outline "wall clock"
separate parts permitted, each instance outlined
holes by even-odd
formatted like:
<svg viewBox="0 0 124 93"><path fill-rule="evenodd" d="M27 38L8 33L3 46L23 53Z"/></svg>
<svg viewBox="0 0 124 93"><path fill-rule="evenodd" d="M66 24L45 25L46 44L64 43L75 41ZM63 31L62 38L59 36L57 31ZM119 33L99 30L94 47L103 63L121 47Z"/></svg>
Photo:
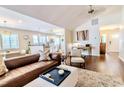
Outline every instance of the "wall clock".
<svg viewBox="0 0 124 93"><path fill-rule="evenodd" d="M23 37L26 41L27 39L28 41L29 37L28 35L24 35Z"/></svg>

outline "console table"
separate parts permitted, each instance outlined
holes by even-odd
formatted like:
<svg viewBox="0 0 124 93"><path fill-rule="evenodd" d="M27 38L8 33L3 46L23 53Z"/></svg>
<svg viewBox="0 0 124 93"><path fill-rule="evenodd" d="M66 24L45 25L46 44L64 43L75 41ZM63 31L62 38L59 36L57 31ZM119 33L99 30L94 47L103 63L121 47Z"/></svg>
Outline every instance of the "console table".
<svg viewBox="0 0 124 93"><path fill-rule="evenodd" d="M83 50L84 52L87 51L88 51L88 54L85 55L92 55L92 47L91 46L87 47L86 46L82 47L73 47L71 48L76 48L81 50L83 54Z"/></svg>

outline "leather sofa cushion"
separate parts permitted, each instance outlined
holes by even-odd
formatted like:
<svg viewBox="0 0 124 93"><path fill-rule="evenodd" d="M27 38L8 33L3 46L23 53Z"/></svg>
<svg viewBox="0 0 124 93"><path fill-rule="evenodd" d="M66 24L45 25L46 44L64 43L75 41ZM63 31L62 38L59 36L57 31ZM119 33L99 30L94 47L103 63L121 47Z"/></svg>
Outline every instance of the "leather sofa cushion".
<svg viewBox="0 0 124 93"><path fill-rule="evenodd" d="M23 66L36 62L38 62L40 55L41 54L31 54L33 55L30 54L28 55L22 56L15 58L16 57L5 60L5 64L6 66L9 70L17 68Z"/></svg>
<svg viewBox="0 0 124 93"><path fill-rule="evenodd" d="M57 65L58 64L57 60L56 62L50 61L46 61L48 62L38 62L28 65L18 68L15 69L8 72L4 75L0 77L0 86L9 87L18 87L23 86L39 76L39 74L40 74L52 67Z"/></svg>

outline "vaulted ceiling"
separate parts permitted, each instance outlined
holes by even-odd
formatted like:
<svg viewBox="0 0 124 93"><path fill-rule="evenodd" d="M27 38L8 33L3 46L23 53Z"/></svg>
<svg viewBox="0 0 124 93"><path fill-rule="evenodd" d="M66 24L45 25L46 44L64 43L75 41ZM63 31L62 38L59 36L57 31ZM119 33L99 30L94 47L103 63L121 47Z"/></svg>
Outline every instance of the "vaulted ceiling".
<svg viewBox="0 0 124 93"><path fill-rule="evenodd" d="M72 6L68 5L12 5L14 6L10 5L6 5L8 6L2 6L4 7L15 11L32 17L39 19L58 26L69 29L72 29L80 25L88 20L91 16L91 15L88 14L89 6L87 5L70 5ZM95 8L95 12L92 16L97 15L103 12L104 12L109 9L115 7L113 6L93 6L94 10Z"/></svg>

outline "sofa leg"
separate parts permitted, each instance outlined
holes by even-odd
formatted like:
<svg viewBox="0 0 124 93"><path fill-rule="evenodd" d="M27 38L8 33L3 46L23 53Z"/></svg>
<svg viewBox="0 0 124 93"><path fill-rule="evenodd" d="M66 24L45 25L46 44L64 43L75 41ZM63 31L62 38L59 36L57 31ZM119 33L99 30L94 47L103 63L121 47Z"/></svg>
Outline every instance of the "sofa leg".
<svg viewBox="0 0 124 93"><path fill-rule="evenodd" d="M80 69L82 67L82 63L80 63Z"/></svg>
<svg viewBox="0 0 124 93"><path fill-rule="evenodd" d="M85 70L85 63L83 63L83 67Z"/></svg>
<svg viewBox="0 0 124 93"><path fill-rule="evenodd" d="M70 66L72 66L72 63L70 61Z"/></svg>

